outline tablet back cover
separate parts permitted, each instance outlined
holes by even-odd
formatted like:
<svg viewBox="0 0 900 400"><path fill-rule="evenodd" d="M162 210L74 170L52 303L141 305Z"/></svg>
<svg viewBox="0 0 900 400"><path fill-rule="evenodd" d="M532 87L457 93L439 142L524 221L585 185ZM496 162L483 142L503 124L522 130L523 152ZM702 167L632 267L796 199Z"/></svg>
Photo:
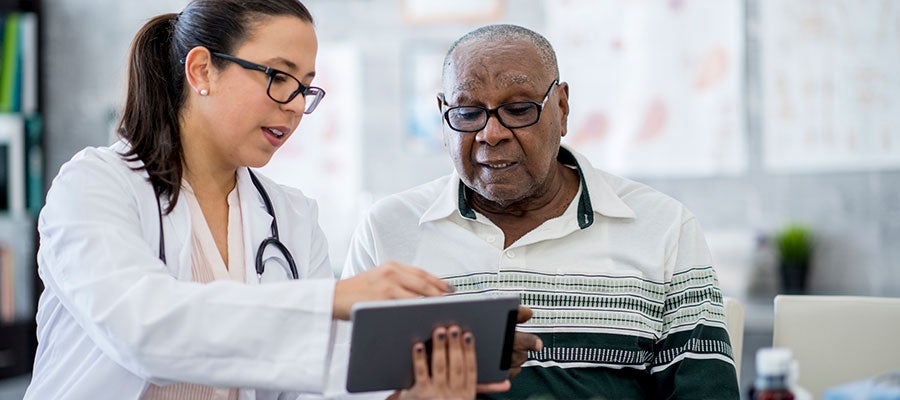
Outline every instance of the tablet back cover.
<svg viewBox="0 0 900 400"><path fill-rule="evenodd" d="M359 303L352 310L353 323L347 385L348 392L358 392L401 389L411 387L414 380L412 365L412 346L417 341L423 341L429 347L432 330L437 327L457 324L465 331L471 331L475 338L479 383L502 381L507 378L520 297L516 294L492 294L466 294L441 297Z"/></svg>

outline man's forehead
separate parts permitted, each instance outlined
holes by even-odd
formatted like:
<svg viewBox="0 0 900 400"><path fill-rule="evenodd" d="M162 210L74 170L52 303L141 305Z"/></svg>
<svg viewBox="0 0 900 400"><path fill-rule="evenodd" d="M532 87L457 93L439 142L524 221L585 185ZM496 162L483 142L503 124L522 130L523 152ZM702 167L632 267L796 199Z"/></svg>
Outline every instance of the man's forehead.
<svg viewBox="0 0 900 400"><path fill-rule="evenodd" d="M517 40L506 40L504 41L482 41L467 43L456 48L449 59L444 71L445 85L445 90L452 91L469 91L489 85L493 88L504 89L514 86L533 86L545 79L547 68L533 44Z"/></svg>
<svg viewBox="0 0 900 400"><path fill-rule="evenodd" d="M495 76L489 80L478 77L461 77L455 81L455 85L451 81L451 90L454 92L469 92L484 88L488 85L500 89L507 89L511 87L522 86L533 86L536 78L532 75L521 73L503 73Z"/></svg>

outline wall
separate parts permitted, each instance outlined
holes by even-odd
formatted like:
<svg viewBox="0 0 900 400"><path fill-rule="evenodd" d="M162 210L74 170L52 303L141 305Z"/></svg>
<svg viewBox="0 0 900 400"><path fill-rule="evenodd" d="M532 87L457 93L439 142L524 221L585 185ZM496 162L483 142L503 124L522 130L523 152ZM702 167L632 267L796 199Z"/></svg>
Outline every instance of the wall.
<svg viewBox="0 0 900 400"><path fill-rule="evenodd" d="M795 174L768 174L762 167L758 63L756 59L755 0L748 0L747 125L750 164L746 173L736 177L680 179L639 179L684 202L710 232L736 230L766 233L793 219L810 224L818 235L819 243L811 285L814 292L833 294L864 294L900 296L900 179L900 171L847 172ZM55 174L61 164L84 146L106 144L123 91L124 61L129 42L142 22L158 13L179 10L185 1L113 2L94 0L44 0L46 132L48 174ZM321 42L352 42L361 50L363 62L363 133L364 189L376 198L417 185L447 172L450 168L445 156L437 152L424 155L409 151L405 129L406 79L404 61L409 44L433 42L446 44L478 24L454 24L431 27L410 26L402 21L400 0L307 0L316 18ZM537 0L508 1L503 20L541 30L544 3Z"/></svg>

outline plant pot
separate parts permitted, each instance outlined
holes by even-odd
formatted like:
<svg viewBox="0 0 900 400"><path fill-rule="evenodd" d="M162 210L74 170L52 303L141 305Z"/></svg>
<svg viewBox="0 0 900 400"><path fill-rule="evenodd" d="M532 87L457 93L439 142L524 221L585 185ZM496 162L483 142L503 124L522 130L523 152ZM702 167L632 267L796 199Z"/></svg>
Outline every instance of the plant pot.
<svg viewBox="0 0 900 400"><path fill-rule="evenodd" d="M806 284L809 267L809 261L781 261L780 266L781 282L782 292L786 294L801 294L806 293Z"/></svg>

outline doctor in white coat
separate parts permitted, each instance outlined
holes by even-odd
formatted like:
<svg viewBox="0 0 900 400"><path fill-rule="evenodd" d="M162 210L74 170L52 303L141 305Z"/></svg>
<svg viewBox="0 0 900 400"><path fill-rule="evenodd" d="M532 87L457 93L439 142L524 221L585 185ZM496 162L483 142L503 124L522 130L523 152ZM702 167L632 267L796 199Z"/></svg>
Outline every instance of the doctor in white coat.
<svg viewBox="0 0 900 400"><path fill-rule="evenodd" d="M280 186L248 168L263 166L296 129L303 115L313 111L326 92L313 86L317 43L310 13L296 0L194 0L179 14L164 14L151 19L136 36L131 49L126 102L118 130L123 139L109 147L84 149L63 166L51 187L39 221L39 271L46 288L41 297L37 316L39 345L32 380L25 399L282 399L322 391L328 376L334 319L348 319L350 308L356 301L447 294L448 284L414 267L390 263L351 279L334 282L328 258L326 240L317 223L317 204L297 190ZM474 344L467 332L437 328L435 351L445 351L445 358L447 375L417 376L416 387L397 393L397 397L474 397ZM429 371L419 347L402 356Z"/></svg>

